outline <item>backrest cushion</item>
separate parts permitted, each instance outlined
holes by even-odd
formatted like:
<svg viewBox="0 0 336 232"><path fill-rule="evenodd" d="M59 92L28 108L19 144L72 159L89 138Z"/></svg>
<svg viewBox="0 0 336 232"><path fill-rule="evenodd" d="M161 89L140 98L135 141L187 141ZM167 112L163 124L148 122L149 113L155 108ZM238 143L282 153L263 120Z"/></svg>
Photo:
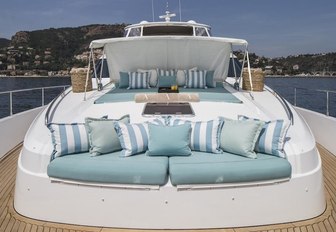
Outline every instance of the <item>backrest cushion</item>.
<svg viewBox="0 0 336 232"><path fill-rule="evenodd" d="M224 122L221 132L220 139L220 146L223 151L229 152L235 154L251 158L258 158L254 150L255 145L261 131L262 127L264 123L256 121L247 121L233 120L224 118L220 118L225 121Z"/></svg>
<svg viewBox="0 0 336 232"><path fill-rule="evenodd" d="M60 123L51 123L47 125L47 126L51 132L51 136L54 149L51 158L52 159L66 155L77 153L85 152L89 151L89 142L86 127L84 123L74 123L70 124Z"/></svg>
<svg viewBox="0 0 336 232"><path fill-rule="evenodd" d="M150 88L149 83L150 73L148 72L129 72L129 85L128 89L145 89Z"/></svg>
<svg viewBox="0 0 336 232"><path fill-rule="evenodd" d="M174 75L172 76L158 76L158 87L171 87L169 86L177 85L176 76Z"/></svg>
<svg viewBox="0 0 336 232"><path fill-rule="evenodd" d="M216 83L214 81L214 71L207 71L206 74L206 86L209 88L214 88L216 87Z"/></svg>
<svg viewBox="0 0 336 232"><path fill-rule="evenodd" d="M181 87L181 86L185 86L186 84L186 72L187 74L188 70L177 70L177 75L176 73L177 79L177 85ZM192 67L194 68L188 69L191 70L196 71L197 69L197 67Z"/></svg>
<svg viewBox="0 0 336 232"><path fill-rule="evenodd" d="M119 88L128 88L129 86L129 73L127 72L119 72L120 76L119 84Z"/></svg>
<svg viewBox="0 0 336 232"><path fill-rule="evenodd" d="M150 87L156 87L158 82L158 78L157 71L156 69L147 69L149 70L143 69L139 69L136 71L141 72L149 72L150 74L150 79L149 81Z"/></svg>
<svg viewBox="0 0 336 232"><path fill-rule="evenodd" d="M149 135L148 150L146 154L149 156L187 156L191 155L191 150L189 146L191 128L191 124L186 124L173 126L169 126L149 124Z"/></svg>
<svg viewBox="0 0 336 232"><path fill-rule="evenodd" d="M130 122L130 118L128 114L119 119L115 119L93 118L85 118L85 122L87 129L89 139L90 147L89 151L92 156L97 156L103 154L121 150L122 148L117 134L114 127L114 122L117 121L128 123Z"/></svg>
<svg viewBox="0 0 336 232"><path fill-rule="evenodd" d="M191 124L192 129L191 134L190 144L191 150L200 151L211 153L222 153L222 150L220 148L219 138L222 125L223 121L219 120L202 121L194 122L178 119L172 119L170 124L173 125L179 125L187 123Z"/></svg>
<svg viewBox="0 0 336 232"><path fill-rule="evenodd" d="M204 70L199 70L195 71L191 70L187 70L189 71L186 74L186 83L185 88L207 88L206 85L206 71Z"/></svg>
<svg viewBox="0 0 336 232"><path fill-rule="evenodd" d="M176 70L172 69L171 70L157 69L157 75L160 76L176 76L177 73Z"/></svg>
<svg viewBox="0 0 336 232"><path fill-rule="evenodd" d="M259 137L256 144L255 149L258 152L264 153L280 157L285 158L286 156L284 152L284 146L286 139L286 135L290 125L291 124L287 121L283 120L263 121L259 119L251 118L241 115L239 115L238 118L240 120L245 120L260 121L264 123Z"/></svg>
<svg viewBox="0 0 336 232"><path fill-rule="evenodd" d="M119 122L115 122L115 128L117 132L121 146L123 150L121 152L121 156L126 157L146 151L148 147L148 123L142 123L132 124Z"/></svg>

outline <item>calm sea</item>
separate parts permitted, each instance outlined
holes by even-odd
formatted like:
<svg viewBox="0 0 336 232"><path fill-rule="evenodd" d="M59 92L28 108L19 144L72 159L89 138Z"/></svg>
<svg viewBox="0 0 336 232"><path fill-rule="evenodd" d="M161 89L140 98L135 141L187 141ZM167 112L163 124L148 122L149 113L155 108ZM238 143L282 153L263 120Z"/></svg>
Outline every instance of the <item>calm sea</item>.
<svg viewBox="0 0 336 232"><path fill-rule="evenodd" d="M295 78L292 77L288 78L266 78L266 84L275 90L293 104L294 104L294 88L304 88L302 89L297 89L297 97L296 102L297 106L307 108L322 113L326 114L326 104L327 94L324 92L318 92L310 90L303 90L306 89L316 89L336 91L336 78L321 78L323 77L315 78ZM45 87L49 86L70 85L70 78L61 77L59 78L55 77L51 78L31 77L18 77L14 78L6 77L0 77L0 92L19 89ZM41 105L41 90L37 90L26 92L13 94L13 113L17 113L32 108L36 107ZM9 94L0 94L0 118L5 117L9 115ZM329 107L330 115L336 117L336 93L329 93ZM64 89L60 88L56 89L45 90L45 102L46 104L59 94Z"/></svg>

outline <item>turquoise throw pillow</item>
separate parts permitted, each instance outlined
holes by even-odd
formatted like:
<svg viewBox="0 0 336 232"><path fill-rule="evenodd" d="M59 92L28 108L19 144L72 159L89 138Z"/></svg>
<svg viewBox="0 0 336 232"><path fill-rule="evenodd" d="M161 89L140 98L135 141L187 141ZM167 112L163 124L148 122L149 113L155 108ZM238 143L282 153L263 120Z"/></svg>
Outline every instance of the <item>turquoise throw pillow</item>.
<svg viewBox="0 0 336 232"><path fill-rule="evenodd" d="M190 137L191 133L191 124L186 124L174 126L164 126L149 124L149 138L147 156L187 156L191 155L191 150L189 146Z"/></svg>
<svg viewBox="0 0 336 232"><path fill-rule="evenodd" d="M121 150L122 149L120 143L119 139L114 127L114 123L117 121L125 123L129 123L130 119L129 115L125 115L119 119L87 118L85 119L85 123L87 128L90 146L89 153L90 151L91 156L97 156L103 154Z"/></svg>
<svg viewBox="0 0 336 232"><path fill-rule="evenodd" d="M119 72L120 75L119 88L128 88L129 86L129 73L127 72Z"/></svg>
<svg viewBox="0 0 336 232"><path fill-rule="evenodd" d="M158 87L170 87L174 85L177 85L176 76L174 75L170 76L159 76L158 79Z"/></svg>
<svg viewBox="0 0 336 232"><path fill-rule="evenodd" d="M255 145L257 140L259 136L264 123L257 121L247 121L233 120L221 118L224 122L221 132L220 141L220 146L224 151L243 156L251 158L258 158L254 150Z"/></svg>
<svg viewBox="0 0 336 232"><path fill-rule="evenodd" d="M214 76L214 71L207 71L206 74L206 86L209 88L215 88L216 86L215 87Z"/></svg>
<svg viewBox="0 0 336 232"><path fill-rule="evenodd" d="M241 120L260 121L264 123L264 124L259 137L256 143L255 150L258 152L264 153L284 158L286 158L286 156L284 152L284 146L286 139L286 134L289 128L290 124L288 121L282 120L266 121L268 122L262 121L259 119L249 118L245 116L241 115L239 115L237 120Z"/></svg>

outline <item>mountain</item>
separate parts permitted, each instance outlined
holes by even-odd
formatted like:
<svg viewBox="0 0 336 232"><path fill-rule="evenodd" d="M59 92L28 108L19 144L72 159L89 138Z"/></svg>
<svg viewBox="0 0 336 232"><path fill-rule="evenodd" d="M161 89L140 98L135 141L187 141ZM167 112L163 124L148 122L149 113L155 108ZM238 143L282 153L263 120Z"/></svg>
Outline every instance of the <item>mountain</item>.
<svg viewBox="0 0 336 232"><path fill-rule="evenodd" d="M7 47L10 43L11 41L7 39L3 38L0 38L0 48Z"/></svg>
<svg viewBox="0 0 336 232"><path fill-rule="evenodd" d="M80 54L89 49L89 45L92 40L105 38L122 37L124 32L124 28L127 24L115 24L109 25L101 24L99 25L91 25L76 27L56 28L58 29L53 28L33 31L21 31L16 33L11 39L10 45L16 47L14 48L20 47L33 49L34 53L32 55L41 57L41 61L46 64L43 68L49 70L53 69L55 70L66 69L80 61L74 59L74 55ZM48 55L50 64L47 64L44 58Z"/></svg>

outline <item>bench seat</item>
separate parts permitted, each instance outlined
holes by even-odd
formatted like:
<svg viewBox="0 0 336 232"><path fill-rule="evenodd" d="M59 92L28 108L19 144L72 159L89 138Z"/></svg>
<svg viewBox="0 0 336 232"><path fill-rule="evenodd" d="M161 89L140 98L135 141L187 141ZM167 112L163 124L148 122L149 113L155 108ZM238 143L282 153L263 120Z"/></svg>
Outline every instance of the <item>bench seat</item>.
<svg viewBox="0 0 336 232"><path fill-rule="evenodd" d="M161 186L166 184L168 180L168 157L149 157L144 154L135 155L130 157L120 157L120 152L116 152L112 153L106 154L100 156L92 157L87 153L76 154L55 158L48 166L47 173L49 177L79 181L101 183L151 185L159 185Z"/></svg>
<svg viewBox="0 0 336 232"><path fill-rule="evenodd" d="M194 150L192 155L188 157L169 157L169 172L171 183L174 185L212 184L229 183L238 183L262 181L289 178L291 177L291 164L285 159L269 155L259 153L257 159L252 159L228 153L218 154L212 154L201 152L195 152Z"/></svg>

